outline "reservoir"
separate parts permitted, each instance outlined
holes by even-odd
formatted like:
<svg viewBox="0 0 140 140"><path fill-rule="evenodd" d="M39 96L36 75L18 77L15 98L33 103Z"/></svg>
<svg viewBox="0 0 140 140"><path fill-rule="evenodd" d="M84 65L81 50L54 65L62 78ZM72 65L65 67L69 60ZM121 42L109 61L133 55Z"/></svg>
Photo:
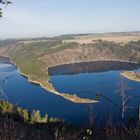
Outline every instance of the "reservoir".
<svg viewBox="0 0 140 140"><path fill-rule="evenodd" d="M126 123L132 118L136 123L138 119L138 107L140 104L140 83L133 81L127 79L120 76L120 73L127 70L135 71L139 71L140 66L136 64L132 64L124 62L101 61L91 62L87 62L72 64L62 65L50 68L49 69L49 74L51 77L51 82L58 91L62 93L69 93L77 96L83 98L93 99L97 99L99 102L91 104L78 104L67 100L62 97L49 92L44 89L38 85L33 84L28 82L28 79L20 75L16 67L11 64L7 62L1 61L0 64L0 80L1 84L0 86L1 90L5 93L9 101L14 104L29 110L31 112L34 108L35 110L39 109L43 116L46 112L50 117L58 118L62 119L66 122L82 126L105 127L110 124L122 125L122 123ZM127 99L128 102L123 109L123 104ZM122 86L123 88L124 94L122 94Z"/></svg>

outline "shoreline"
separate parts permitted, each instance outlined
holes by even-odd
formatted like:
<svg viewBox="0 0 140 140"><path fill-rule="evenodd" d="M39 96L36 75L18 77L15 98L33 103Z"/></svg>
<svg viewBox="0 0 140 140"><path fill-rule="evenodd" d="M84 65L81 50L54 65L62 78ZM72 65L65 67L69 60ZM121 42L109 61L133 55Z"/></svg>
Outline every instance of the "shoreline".
<svg viewBox="0 0 140 140"><path fill-rule="evenodd" d="M52 83L47 80L46 82L34 80L32 80L32 78L28 75L23 72L21 72L19 67L15 65L13 61L10 59L9 58L10 62L9 63L16 67L20 75L25 76L23 77L27 78L28 82L41 86L42 88L52 93L60 96L67 100L71 101L71 102L79 104L83 104L94 103L99 102L99 101L86 98L81 98L75 95L72 95L68 93L63 93L59 92L54 88ZM105 59L103 60L86 61L82 61L76 62L75 63L90 62L105 61L112 61L128 63L135 64L140 64L137 62L131 61L121 60L107 59ZM56 66L67 65L70 64L74 64L74 61L73 63L67 63L58 65L58 63ZM51 68L50 66L48 69ZM54 66L52 66L52 67L56 67Z"/></svg>
<svg viewBox="0 0 140 140"><path fill-rule="evenodd" d="M17 66L17 69L20 75L21 75L27 78L28 82L29 82L33 84L35 84L40 86L44 89L56 95L63 97L65 99L74 103L80 104L84 104L95 103L99 102L99 101L86 98L81 98L77 96L69 94L70 93L61 93L56 90L50 82L47 82L43 84L42 82L37 81L33 80L27 75L20 71L20 70Z"/></svg>
<svg viewBox="0 0 140 140"><path fill-rule="evenodd" d="M95 62L104 61L117 62L127 63L140 65L140 63L136 61L132 61L122 60L108 59L104 59L102 60L91 60L83 61L79 61L67 63L58 64L50 66L48 69L51 68L59 66L69 65L72 64L85 63Z"/></svg>
<svg viewBox="0 0 140 140"><path fill-rule="evenodd" d="M86 104L99 102L99 101L86 98L81 98L77 96L69 94L70 93L61 93L56 90L53 86L53 84L48 81L45 83L40 82L35 80L32 80L31 77L25 74L20 71L20 68L17 67L18 71L21 75L26 77L28 80L28 82L39 85L46 90L52 93L60 96L63 97L63 98L75 103L80 104ZM128 63L135 64L140 64L137 62L131 61L121 60L105 59L103 60L99 60L89 61L85 61L84 62L91 62L106 61L111 61ZM64 63L66 64L55 65L58 66L71 64L75 64L73 63ZM80 62L74 62L77 63L82 63L83 61L82 61ZM48 69L51 68L50 66ZM54 65L53 67L55 67Z"/></svg>
<svg viewBox="0 0 140 140"><path fill-rule="evenodd" d="M120 74L120 75L132 81L140 82L140 78L140 77L139 77L134 73L136 72L130 71L126 71L121 73ZM138 77L139 79L137 79Z"/></svg>

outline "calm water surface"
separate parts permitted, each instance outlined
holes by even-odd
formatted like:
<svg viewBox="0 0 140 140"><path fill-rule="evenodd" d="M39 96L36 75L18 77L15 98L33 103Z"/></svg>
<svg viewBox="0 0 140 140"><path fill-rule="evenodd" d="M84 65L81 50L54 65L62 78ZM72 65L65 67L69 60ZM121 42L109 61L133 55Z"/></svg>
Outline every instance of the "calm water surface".
<svg viewBox="0 0 140 140"><path fill-rule="evenodd" d="M126 98L133 96L137 96L136 98L132 98L127 105L125 109L123 121L127 122L130 117L137 121L138 116L137 109L140 102L140 87L140 83L132 81L125 79L123 80L127 86L127 90L125 92L125 96L123 99L120 92L120 80L121 82L120 72L127 70L132 70L139 71L140 66L132 64L116 62L94 62L74 64L66 65L50 68L49 72L51 76L51 81L54 85L58 91L73 94L75 94L80 97L93 99L99 92L102 96L98 98L100 102L93 104L76 104L62 98L45 90L39 86L29 83L26 78L25 78L19 74L15 66L7 63L0 63L0 79L1 81L7 77L9 77L1 86L8 97L9 101L19 106L28 109L30 112L34 109L39 109L42 113L43 116L46 112L51 117L55 117L63 119L67 122L84 126L88 126L93 124L96 127L103 127L110 123L118 125L122 123L122 119L121 118L122 114L120 110L122 106L122 102Z"/></svg>

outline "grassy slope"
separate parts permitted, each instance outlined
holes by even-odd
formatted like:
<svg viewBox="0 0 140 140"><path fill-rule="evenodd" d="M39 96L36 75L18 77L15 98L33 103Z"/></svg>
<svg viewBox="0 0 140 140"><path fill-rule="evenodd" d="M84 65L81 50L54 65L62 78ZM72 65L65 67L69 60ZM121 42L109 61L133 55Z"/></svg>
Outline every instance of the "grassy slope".
<svg viewBox="0 0 140 140"><path fill-rule="evenodd" d="M34 80L44 80L49 78L47 68L48 67L44 65L44 62L43 62L38 59L40 55L49 50L51 46L52 47L55 46L61 43L62 42L56 41L51 41L47 42L43 42L31 43L23 46L21 50L12 54L11 53L11 58L14 63L20 68L21 72L22 72L28 75Z"/></svg>

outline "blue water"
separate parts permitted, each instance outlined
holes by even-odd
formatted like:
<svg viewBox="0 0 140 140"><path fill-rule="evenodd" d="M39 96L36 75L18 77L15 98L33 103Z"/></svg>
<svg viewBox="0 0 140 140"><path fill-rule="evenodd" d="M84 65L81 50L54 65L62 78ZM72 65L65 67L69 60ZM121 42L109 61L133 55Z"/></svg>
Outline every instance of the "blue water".
<svg viewBox="0 0 140 140"><path fill-rule="evenodd" d="M125 116L122 120L120 108L122 107L122 97L120 91L120 83L121 79L120 74L124 69L118 70L103 71L98 72L94 71L89 73L84 71L85 72L80 71L80 73L77 72L72 74L66 73L65 69L65 74L61 73L62 74L53 74L51 77L51 81L55 87L58 91L66 93L75 94L80 97L94 99L97 93L99 93L104 96L111 100L111 102L101 96L98 98L100 102L93 104L79 104L73 103L61 97L47 91L37 85L29 83L27 79L19 74L17 70L13 65L9 64L2 64L1 62L0 67L0 82L7 77L9 77L1 86L3 90L8 97L8 100L12 103L24 108L28 109L30 112L34 109L39 109L43 116L46 112L50 117L62 118L66 122L84 126L88 126L103 127L110 123L118 125L124 121L128 120L130 116L134 118L137 121L138 116L137 109L139 105L140 101L139 97L131 99L127 106L125 110ZM140 83L124 79L126 86L127 84L127 89L125 92L125 98L128 98L132 96L140 96ZM139 70L137 67L133 70ZM59 71L56 66L55 69Z"/></svg>

